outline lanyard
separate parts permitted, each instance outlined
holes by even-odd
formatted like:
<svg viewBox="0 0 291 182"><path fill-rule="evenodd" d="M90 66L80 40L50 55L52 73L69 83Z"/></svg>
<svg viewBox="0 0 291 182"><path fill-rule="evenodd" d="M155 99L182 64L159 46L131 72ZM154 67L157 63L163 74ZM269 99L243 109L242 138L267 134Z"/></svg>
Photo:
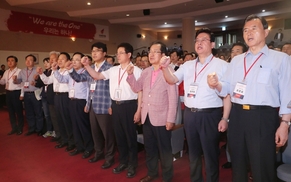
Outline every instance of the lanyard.
<svg viewBox="0 0 291 182"><path fill-rule="evenodd" d="M26 80L27 82L29 77L33 71L33 67L30 73L28 75L28 69L27 67L26 74L27 78Z"/></svg>
<svg viewBox="0 0 291 182"><path fill-rule="evenodd" d="M126 69L125 67L125 70L122 75L120 79L120 72L121 68L119 68L119 72L118 83L118 89L120 87L120 83L124 75L127 70L127 67L130 65L127 65Z"/></svg>
<svg viewBox="0 0 291 182"><path fill-rule="evenodd" d="M8 82L15 73L16 73L17 69L16 67L16 69L10 77L9 76L10 72L13 72L9 70L8 73L8 80L7 80Z"/></svg>
<svg viewBox="0 0 291 182"><path fill-rule="evenodd" d="M249 72L259 59L263 54L262 52L260 55L260 56L257 57L257 58L249 68L250 69L246 70L246 55L244 58L244 76L243 81L244 81Z"/></svg>
<svg viewBox="0 0 291 182"><path fill-rule="evenodd" d="M80 73L80 74L84 72L85 71L84 67L83 69ZM75 79L73 82L73 88L75 84Z"/></svg>
<svg viewBox="0 0 291 182"><path fill-rule="evenodd" d="M211 59L201 70L200 70L198 74L197 73L197 69L198 59L196 62L195 69L194 82L195 83L197 78L202 71L207 67L214 57L213 55Z"/></svg>

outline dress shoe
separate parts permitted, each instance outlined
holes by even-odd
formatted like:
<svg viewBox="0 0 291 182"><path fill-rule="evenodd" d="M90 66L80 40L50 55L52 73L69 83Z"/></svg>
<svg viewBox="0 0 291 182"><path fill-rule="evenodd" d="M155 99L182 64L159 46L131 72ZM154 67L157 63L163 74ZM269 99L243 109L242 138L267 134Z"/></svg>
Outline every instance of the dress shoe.
<svg viewBox="0 0 291 182"><path fill-rule="evenodd" d="M78 154L83 152L85 150L80 150L76 149L68 154L71 156L74 156Z"/></svg>
<svg viewBox="0 0 291 182"><path fill-rule="evenodd" d="M12 130L7 134L10 135L17 133L17 131L16 130Z"/></svg>
<svg viewBox="0 0 291 182"><path fill-rule="evenodd" d="M156 178L158 177L156 176L145 176L144 178L140 179L140 182L149 182L155 179Z"/></svg>
<svg viewBox="0 0 291 182"><path fill-rule="evenodd" d="M49 141L54 142L58 142L60 139L60 137L54 137Z"/></svg>
<svg viewBox="0 0 291 182"><path fill-rule="evenodd" d="M38 137L39 136L42 136L43 135L42 132L37 132Z"/></svg>
<svg viewBox="0 0 291 182"><path fill-rule="evenodd" d="M221 166L223 167L221 168L227 169L232 168L232 163L231 162L227 162Z"/></svg>
<svg viewBox="0 0 291 182"><path fill-rule="evenodd" d="M101 167L102 169L106 169L111 167L114 163L114 161L105 161L103 165Z"/></svg>
<svg viewBox="0 0 291 182"><path fill-rule="evenodd" d="M127 174L128 179L129 178L133 178L136 174L136 168L132 166L129 166Z"/></svg>
<svg viewBox="0 0 291 182"><path fill-rule="evenodd" d="M17 135L21 135L23 133L22 130L18 130L20 131L17 131Z"/></svg>
<svg viewBox="0 0 291 182"><path fill-rule="evenodd" d="M62 148L68 145L68 143L61 143L63 144L56 145L55 148Z"/></svg>
<svg viewBox="0 0 291 182"><path fill-rule="evenodd" d="M115 168L113 169L113 173L116 174L118 174L122 172L123 170L127 169L128 166L125 164L120 164Z"/></svg>
<svg viewBox="0 0 291 182"><path fill-rule="evenodd" d="M75 149L75 145L68 145L70 146L66 147L65 151L68 152L74 149Z"/></svg>
<svg viewBox="0 0 291 182"><path fill-rule="evenodd" d="M104 159L104 155L100 155L96 157L95 155L95 157L88 160L89 163L93 163L98 161L102 159Z"/></svg>
<svg viewBox="0 0 291 182"><path fill-rule="evenodd" d="M29 136L35 133L35 131L30 131L28 132L24 135Z"/></svg>
<svg viewBox="0 0 291 182"><path fill-rule="evenodd" d="M90 156L92 153L92 151L88 152L90 151L85 151L83 154L82 158L85 159L89 157L90 157Z"/></svg>

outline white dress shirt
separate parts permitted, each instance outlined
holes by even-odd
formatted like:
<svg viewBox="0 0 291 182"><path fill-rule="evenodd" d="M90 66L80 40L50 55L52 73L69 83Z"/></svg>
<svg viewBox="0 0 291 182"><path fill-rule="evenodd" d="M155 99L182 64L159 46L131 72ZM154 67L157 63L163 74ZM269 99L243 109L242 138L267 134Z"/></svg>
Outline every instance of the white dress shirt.
<svg viewBox="0 0 291 182"><path fill-rule="evenodd" d="M22 69L20 69L16 67L12 70L9 69L4 72L3 76L0 81L0 84L5 85L6 83L6 85L5 89L11 91L16 90L20 90L22 89L21 84L14 84L13 81L13 77L14 75L18 76L18 75L21 70Z"/></svg>

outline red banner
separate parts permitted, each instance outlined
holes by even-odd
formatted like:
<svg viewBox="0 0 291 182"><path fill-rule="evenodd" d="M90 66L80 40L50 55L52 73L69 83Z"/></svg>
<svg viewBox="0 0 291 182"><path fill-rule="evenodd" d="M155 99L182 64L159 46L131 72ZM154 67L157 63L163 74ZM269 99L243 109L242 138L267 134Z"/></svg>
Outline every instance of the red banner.
<svg viewBox="0 0 291 182"><path fill-rule="evenodd" d="M10 31L30 33L49 35L61 36L68 37L74 37L79 38L94 39L96 32L96 28L94 24L85 23L73 21L65 20L30 14L12 11L11 10L11 14L7 20L7 26Z"/></svg>

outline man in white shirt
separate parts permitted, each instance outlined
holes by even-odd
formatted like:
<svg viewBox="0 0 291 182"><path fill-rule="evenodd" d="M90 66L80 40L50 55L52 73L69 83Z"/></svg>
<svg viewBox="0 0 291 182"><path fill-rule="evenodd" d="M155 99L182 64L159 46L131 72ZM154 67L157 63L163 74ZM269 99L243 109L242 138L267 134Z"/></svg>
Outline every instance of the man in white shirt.
<svg viewBox="0 0 291 182"><path fill-rule="evenodd" d="M21 70L21 69L17 68L17 66L18 58L14 56L8 56L6 60L7 60L7 64L9 68L9 69L5 71L3 76L0 81L0 84L4 85L6 84L5 88L6 90L6 101L8 109L11 126L12 130L7 135L11 135L15 133L18 135L21 135L23 131L23 125L24 121L23 110L22 101L18 98L20 98L21 90L21 84L14 84L12 78L15 74L17 76Z"/></svg>
<svg viewBox="0 0 291 182"><path fill-rule="evenodd" d="M121 43L117 49L117 59L120 64L119 66L115 66L105 71L101 72L97 72L90 66L86 57L82 58L82 63L88 72L94 79L98 80L105 79L109 79L110 95L112 102L112 109L113 125L115 133L116 140L119 153L119 165L113 169L113 173L118 174L128 168L127 177L130 178L134 177L136 174L136 169L138 164L137 153L137 140L136 127L135 123L139 121L141 112L140 101L141 95L133 92L130 86L127 82L126 79L128 75L126 70L129 65L132 64L130 60L131 60L133 52L133 47L128 43ZM139 78L142 70L135 66L133 75L134 74L136 78ZM139 96L139 102L136 100Z"/></svg>

